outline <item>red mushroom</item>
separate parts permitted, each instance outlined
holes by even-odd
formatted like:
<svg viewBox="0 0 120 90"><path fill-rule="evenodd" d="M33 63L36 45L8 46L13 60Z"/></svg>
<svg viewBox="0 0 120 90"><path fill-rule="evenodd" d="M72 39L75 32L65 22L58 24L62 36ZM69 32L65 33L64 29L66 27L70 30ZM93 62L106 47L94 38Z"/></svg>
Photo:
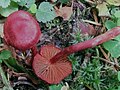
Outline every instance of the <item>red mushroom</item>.
<svg viewBox="0 0 120 90"><path fill-rule="evenodd" d="M50 60L52 56L53 57L62 50L58 48L51 45L47 46L43 46L41 49L40 54L36 54L36 56L34 58L33 64L33 68L35 72L35 74L43 80L44 80L49 83L52 84L56 84L58 83L72 72L72 66L70 62L66 56L65 57L61 57L58 61L57 59L56 62L57 63L51 64Z"/></svg>
<svg viewBox="0 0 120 90"><path fill-rule="evenodd" d="M36 44L39 40L41 33L39 25L36 20L32 17L32 15L25 11L21 10L15 12L11 14L10 14L5 22L4 27L4 36L5 40L7 43L7 44L12 46L16 48L17 49L24 51L28 49L33 48L35 50L35 46ZM34 53L35 55L36 51L34 51Z"/></svg>
<svg viewBox="0 0 120 90"><path fill-rule="evenodd" d="M56 84L58 83L72 72L72 68L71 68L72 66L70 62L70 60L69 62L67 56L75 52L80 51L85 49L94 47L98 45L111 39L120 34L120 27L116 27L116 28L111 29L113 30L107 31L107 32L92 39L82 42L79 43L65 48L63 50L59 50L61 49L54 47L56 46L45 46L41 47L41 49L40 54L38 54L34 57L33 64L33 68L35 73L38 77L51 84Z"/></svg>

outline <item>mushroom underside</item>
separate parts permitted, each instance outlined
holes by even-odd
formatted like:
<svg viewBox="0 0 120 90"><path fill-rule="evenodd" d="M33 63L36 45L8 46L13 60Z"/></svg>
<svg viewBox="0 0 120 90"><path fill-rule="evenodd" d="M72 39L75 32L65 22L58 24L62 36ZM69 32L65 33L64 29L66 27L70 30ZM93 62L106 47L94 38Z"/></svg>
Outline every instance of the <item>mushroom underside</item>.
<svg viewBox="0 0 120 90"><path fill-rule="evenodd" d="M41 49L40 54L37 54L34 59L33 62L33 68L37 76L43 80L50 84L56 84L60 83L60 81L69 75L72 71L72 67L71 63L68 59L67 56L62 57L57 60L56 62L51 64L50 61L50 59L54 56L59 52L61 51L60 49L53 46L49 46L50 45L46 46L43 46Z"/></svg>

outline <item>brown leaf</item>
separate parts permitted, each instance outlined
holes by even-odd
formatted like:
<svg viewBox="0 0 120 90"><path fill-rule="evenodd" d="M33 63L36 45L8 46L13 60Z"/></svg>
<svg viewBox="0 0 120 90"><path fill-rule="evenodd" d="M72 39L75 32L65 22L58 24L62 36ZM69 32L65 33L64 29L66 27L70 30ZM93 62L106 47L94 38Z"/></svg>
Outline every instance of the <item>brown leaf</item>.
<svg viewBox="0 0 120 90"><path fill-rule="evenodd" d="M55 8L56 10L55 11L57 16L63 17L64 20L69 20L70 16L71 18L72 12L73 14L72 6L70 7L64 6L66 7L63 7L59 9L57 7Z"/></svg>
<svg viewBox="0 0 120 90"><path fill-rule="evenodd" d="M78 26L81 31L82 34L95 35L96 33L96 31L94 27L92 27L94 26L87 23L85 23L81 21L81 22L78 23Z"/></svg>
<svg viewBox="0 0 120 90"><path fill-rule="evenodd" d="M93 25L88 24L89 32L89 34L94 36L95 34L96 36L96 31L94 27L93 26Z"/></svg>

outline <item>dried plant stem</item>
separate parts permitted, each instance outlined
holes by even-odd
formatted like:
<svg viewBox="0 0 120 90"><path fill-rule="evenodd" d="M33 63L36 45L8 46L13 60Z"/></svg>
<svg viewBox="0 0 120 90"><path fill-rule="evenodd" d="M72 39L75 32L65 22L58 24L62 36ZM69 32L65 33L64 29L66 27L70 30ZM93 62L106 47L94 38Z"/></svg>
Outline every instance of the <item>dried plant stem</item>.
<svg viewBox="0 0 120 90"><path fill-rule="evenodd" d="M93 11L93 16L96 23L98 23L97 13L94 9Z"/></svg>
<svg viewBox="0 0 120 90"><path fill-rule="evenodd" d="M95 4L93 1L89 0L84 0L87 2L91 4Z"/></svg>
<svg viewBox="0 0 120 90"><path fill-rule="evenodd" d="M117 58L114 58L115 64L119 66L119 64Z"/></svg>
<svg viewBox="0 0 120 90"><path fill-rule="evenodd" d="M101 24L93 21L88 20L84 20L82 21L88 23L93 24L99 26L101 26Z"/></svg>
<svg viewBox="0 0 120 90"><path fill-rule="evenodd" d="M110 61L109 57L108 56L102 48L103 47L99 46L100 49L106 59Z"/></svg>

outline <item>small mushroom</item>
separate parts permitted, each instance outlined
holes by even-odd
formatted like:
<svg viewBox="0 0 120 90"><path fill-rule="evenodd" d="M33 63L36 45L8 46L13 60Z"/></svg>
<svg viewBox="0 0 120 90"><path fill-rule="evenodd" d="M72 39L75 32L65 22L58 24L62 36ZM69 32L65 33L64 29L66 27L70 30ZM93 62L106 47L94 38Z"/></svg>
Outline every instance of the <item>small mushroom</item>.
<svg viewBox="0 0 120 90"><path fill-rule="evenodd" d="M39 25L35 19L33 18L31 14L25 11L21 10L20 10L18 11L17 11L9 15L5 22L4 27L4 38L8 45L10 45L14 47L19 50L24 51L28 49L34 48L33 49L34 54L36 53L35 48L36 43L38 42L40 37L41 33Z"/></svg>
<svg viewBox="0 0 120 90"><path fill-rule="evenodd" d="M33 64L32 65L36 75L43 80L50 84L56 84L58 83L72 72L72 67L71 63L68 59L67 56L65 56L58 59L60 60L56 60L56 61L53 65L50 61L50 59L55 56L55 55L61 51L61 49L53 46L54 45L45 45L47 46L43 46L41 49L40 53L38 54L36 54L36 56L34 58Z"/></svg>
<svg viewBox="0 0 120 90"><path fill-rule="evenodd" d="M85 50L85 49L94 47L100 44L102 44L102 43L114 38L114 37L119 35L120 33L120 27L116 27L111 30L107 31L107 32L92 39L82 42L78 43L79 44L72 45L63 49L62 50L54 46L47 45L42 47L41 48L40 54L36 54L36 57L35 55L33 62L33 66L32 64L35 73L37 76L50 84L56 84L58 83L72 72L72 67L71 63L68 59L67 56L78 51Z"/></svg>

